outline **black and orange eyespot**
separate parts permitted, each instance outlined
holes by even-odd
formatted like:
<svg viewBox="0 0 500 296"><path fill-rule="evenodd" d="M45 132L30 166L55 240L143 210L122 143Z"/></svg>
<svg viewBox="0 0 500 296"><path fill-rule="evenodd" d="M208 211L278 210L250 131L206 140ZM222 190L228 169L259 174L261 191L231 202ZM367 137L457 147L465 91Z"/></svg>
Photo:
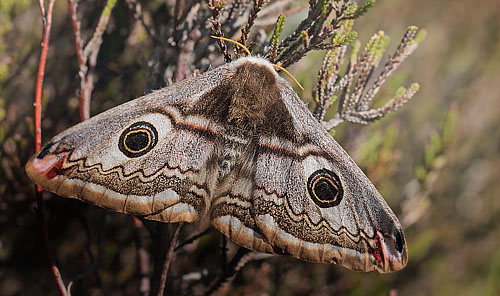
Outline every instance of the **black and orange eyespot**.
<svg viewBox="0 0 500 296"><path fill-rule="evenodd" d="M158 134L156 128L151 124L147 122L141 121L133 124L124 131L120 136L118 144L120 151L130 158L134 158L139 157L147 153L157 144L158 138Z"/></svg>
<svg viewBox="0 0 500 296"><path fill-rule="evenodd" d="M335 173L329 170L325 169L320 169L311 174L308 180L307 185L308 191L311 198L319 207L326 208L336 206L340 203L343 197L343 189L341 184L340 179Z"/></svg>

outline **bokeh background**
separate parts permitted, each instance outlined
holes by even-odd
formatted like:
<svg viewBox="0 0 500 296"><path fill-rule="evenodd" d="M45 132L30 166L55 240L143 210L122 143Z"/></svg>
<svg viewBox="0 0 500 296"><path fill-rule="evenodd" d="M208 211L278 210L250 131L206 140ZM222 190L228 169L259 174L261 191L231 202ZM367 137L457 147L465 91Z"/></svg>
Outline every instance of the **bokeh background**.
<svg viewBox="0 0 500 296"><path fill-rule="evenodd" d="M368 126L344 123L336 131L335 137L356 160L384 196L403 224L409 249L409 265L403 270L394 274L356 273L337 266L306 263L285 256L250 262L221 294L243 295L500 295L500 157L500 3L496 0L379 0L370 12L355 22L355 28L363 45L377 31L382 30L392 38L387 52L393 52L408 25L415 25L427 31L427 38L391 78L381 91L380 102L391 96L400 85L408 86L413 82L420 82L420 90L410 102L392 115ZM36 215L33 186L25 175L23 166L33 151L33 99L41 36L41 19L36 1L18 0L1 0L0 8L0 295L58 295L46 264ZM73 295L137 295L140 276L137 265L134 223L129 216L110 213L82 203L45 193L46 215L51 245L65 282L75 280L94 264L98 267L76 281L72 289ZM148 92L152 87L141 64L141 58L149 54L143 35L133 31L133 16L122 1L118 1L98 59L97 78L91 109L94 114ZM56 4L44 89L43 134L45 140L78 122L78 68L66 1L58 0ZM196 242L172 263L169 287L170 291L178 291L180 276L195 271L217 269L219 235L214 233ZM308 101L321 60L321 54L314 53L289 69L307 89L300 96ZM83 28L94 28L104 1L82 1L79 10ZM143 1L147 7L169 6L171 2ZM197 231L193 228L183 228L183 236ZM292 17L286 25L295 28Z"/></svg>

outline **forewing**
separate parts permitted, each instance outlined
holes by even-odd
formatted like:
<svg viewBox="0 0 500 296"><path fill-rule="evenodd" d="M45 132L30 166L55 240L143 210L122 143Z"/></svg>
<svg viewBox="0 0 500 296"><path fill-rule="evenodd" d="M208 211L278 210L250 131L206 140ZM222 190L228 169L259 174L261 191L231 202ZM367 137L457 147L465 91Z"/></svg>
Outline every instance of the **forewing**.
<svg viewBox="0 0 500 296"><path fill-rule="evenodd" d="M32 157L26 166L27 173L33 181L45 189L66 197L77 198L111 210L145 216L146 218L167 222L185 221L189 222L197 220L205 213L210 202L211 187L213 183L207 164L215 149L215 143L220 131L221 127L200 115L190 115L189 111L203 93L216 86L227 73L226 68L220 67L199 77L187 80L116 107L98 115L67 130L51 139L38 154Z"/></svg>
<svg viewBox="0 0 500 296"><path fill-rule="evenodd" d="M212 213L213 224L223 233L241 245L257 251L291 255L304 260L316 262L337 263L353 270L389 272L403 268L407 261L407 250L400 224L392 211L369 180L354 162L312 115L286 82L281 82L281 98L292 118L294 129L287 135L262 135L250 150L254 154L247 157L245 170L234 170L225 187L216 196ZM336 201L328 200L328 182L331 178L343 194Z"/></svg>

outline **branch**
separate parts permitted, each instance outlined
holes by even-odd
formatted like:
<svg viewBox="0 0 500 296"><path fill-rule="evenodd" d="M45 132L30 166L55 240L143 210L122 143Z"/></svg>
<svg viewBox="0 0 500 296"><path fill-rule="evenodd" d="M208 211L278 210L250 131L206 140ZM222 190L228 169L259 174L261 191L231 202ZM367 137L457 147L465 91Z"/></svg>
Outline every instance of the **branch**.
<svg viewBox="0 0 500 296"><path fill-rule="evenodd" d="M77 17L77 3L73 0L68 0L69 7L75 39L75 43L79 64L80 88L80 99L79 110L81 122L87 119L90 117L90 105L91 95L94 85L94 70L96 65L97 57L102 41L102 37L109 21L112 9L115 5L117 0L107 0L106 4L102 12L96 29L91 39L83 50L82 45L80 29L80 24ZM89 66L86 65L88 61Z"/></svg>
<svg viewBox="0 0 500 296"><path fill-rule="evenodd" d="M378 92L381 86L386 80L399 66L417 47L419 43L425 36L425 31L421 32L420 36L417 37L418 27L412 26L407 29L396 51L392 57L388 61L384 67L384 69L378 77L371 88L367 92L360 105L366 108L367 104L371 101Z"/></svg>
<svg viewBox="0 0 500 296"><path fill-rule="evenodd" d="M100 263L101 254L103 241L104 241L104 235L110 224L111 218L111 213L105 211L104 217L98 231L96 245L97 243L97 253L94 257L92 250L92 238L91 223L93 216L89 213L92 213L96 208L92 207L88 207L88 214L85 218L85 222L82 222L84 226L87 238L86 248L88 255L90 259L90 263L86 269L75 277L68 285L68 293L71 293L71 287L78 281L84 278L91 273L93 273L100 288L103 294L106 294L102 280L100 275L98 269L97 269Z"/></svg>
<svg viewBox="0 0 500 296"><path fill-rule="evenodd" d="M202 35L198 27L193 28L180 48L180 50L177 62L177 68L175 74L175 81L177 82L181 81L185 79L187 75L187 67L193 62L194 58L194 51L196 43L202 36Z"/></svg>
<svg viewBox="0 0 500 296"><path fill-rule="evenodd" d="M208 7L212 14L212 20L210 21L212 25L212 31L216 37L224 37L221 27L220 18L224 6L224 2L216 0L208 0ZM217 43L224 57L225 62L231 62L231 58L228 52L227 46L222 39L217 39Z"/></svg>
<svg viewBox="0 0 500 296"><path fill-rule="evenodd" d="M49 47L50 35L52 21L53 7L56 0L50 0L46 14L43 0L38 0L43 22L43 30L42 45L36 82L35 99L35 153L41 150L41 104L45 69L47 56ZM35 189L37 201L37 212L40 225L45 253L53 278L60 293L63 296L68 295L65 285L59 270L55 264L53 255L50 248L48 233L45 220L44 210L43 193L41 189L38 185L35 185Z"/></svg>
<svg viewBox="0 0 500 296"><path fill-rule="evenodd" d="M328 101L329 97L325 89L325 84L332 80L336 80L338 76L338 70L339 66L336 62L339 58L342 51L340 50L331 50L326 53L321 69L318 74L318 79L315 88L314 98L315 102L315 107L313 113L316 119L321 121L324 116L329 104Z"/></svg>
<svg viewBox="0 0 500 296"><path fill-rule="evenodd" d="M253 6L248 18L247 22L244 28L241 29L241 42L244 46L248 48L247 42L250 31L254 24L255 19L265 3L265 1L263 0L254 0L253 2ZM241 53L242 48L238 48L237 51Z"/></svg>
<svg viewBox="0 0 500 296"><path fill-rule="evenodd" d="M200 233L193 236L187 239L181 243L176 247L175 247L174 251L177 251L186 245L193 243L196 240L212 232L213 232L214 228L210 227L209 228L205 230Z"/></svg>
<svg viewBox="0 0 500 296"><path fill-rule="evenodd" d="M184 222L180 222L177 226L171 239L168 251L167 252L163 266L160 281L158 292L158 296L163 296L164 291L166 283L167 275L169 268L170 263L173 257L173 252L179 236L180 232L181 229L184 224Z"/></svg>
<svg viewBox="0 0 500 296"><path fill-rule="evenodd" d="M225 271L221 273L220 277L214 281L204 293L205 296L211 295L222 287L222 286L231 282L239 271L249 262L253 260L258 260L268 258L274 255L268 254L253 252L241 246L228 265L225 269Z"/></svg>
<svg viewBox="0 0 500 296"><path fill-rule="evenodd" d="M337 112L334 118L323 124L326 129L331 129L344 121L365 124L373 122L396 110L409 101L419 89L418 84L412 84L408 89L400 88L394 97L382 107L370 110L370 105L380 88L390 75L395 71L405 58L413 52L425 35L425 31L418 31L418 27L410 26L406 32L396 51L389 59L380 73L369 88L370 80L382 57L388 42L388 37L381 31L373 36L358 56L359 43L353 43L351 54L345 73L339 80L336 74L328 78L324 73L326 66L322 67L318 76L318 87L317 91L319 99L314 113L317 119L322 120L326 109L331 103L326 100L330 98L335 98L334 93L341 91ZM325 63L334 67L330 69L339 69L339 62L332 64L326 55ZM327 70L333 73L339 72L336 70Z"/></svg>
<svg viewBox="0 0 500 296"><path fill-rule="evenodd" d="M140 21L146 32L154 41L160 44L164 45L164 44L163 40L158 37L156 32L154 28L154 25L153 27L147 24L144 17L141 4L135 0L125 0L128 5L129 9L133 11L134 13L134 17L138 20Z"/></svg>

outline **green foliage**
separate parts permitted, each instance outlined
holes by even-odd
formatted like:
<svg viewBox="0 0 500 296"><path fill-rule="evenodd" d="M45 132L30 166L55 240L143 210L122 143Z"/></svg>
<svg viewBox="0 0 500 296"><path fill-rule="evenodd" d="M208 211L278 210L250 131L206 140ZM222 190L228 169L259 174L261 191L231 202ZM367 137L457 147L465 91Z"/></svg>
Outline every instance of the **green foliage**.
<svg viewBox="0 0 500 296"><path fill-rule="evenodd" d="M357 6L355 10L353 13L353 18L356 19L367 13L375 4L376 1L374 0L367 0L369 1L365 1L358 9Z"/></svg>
<svg viewBox="0 0 500 296"><path fill-rule="evenodd" d="M4 107L5 105L5 100L1 98L0 99L0 121L1 121L5 118L6 112ZM1 143L1 139L0 141Z"/></svg>
<svg viewBox="0 0 500 296"><path fill-rule="evenodd" d="M307 43L309 41L309 37L308 30L305 30L301 31L301 39L305 42Z"/></svg>
<svg viewBox="0 0 500 296"><path fill-rule="evenodd" d="M30 4L30 0L2 0L0 3L0 86L6 78L9 71L9 65L3 61L2 57L2 53L5 53L6 47L7 38L7 34L13 27L13 22L18 14L22 13L25 8Z"/></svg>
<svg viewBox="0 0 500 296"><path fill-rule="evenodd" d="M329 104L333 104L336 100L337 102L338 97L336 95L332 95L329 100Z"/></svg>
<svg viewBox="0 0 500 296"><path fill-rule="evenodd" d="M368 137L358 148L357 153L359 160L367 169L367 174L376 185L378 181L388 179L393 174L397 167L397 164L401 156L401 152L395 150L395 146L399 131L399 125L393 124L386 128L377 131Z"/></svg>
<svg viewBox="0 0 500 296"><path fill-rule="evenodd" d="M422 29L418 31L416 36L415 38L415 42L418 44L422 42L422 41L426 39L427 35L427 31Z"/></svg>
<svg viewBox="0 0 500 296"><path fill-rule="evenodd" d="M420 260L425 257L432 247L439 239L437 232L432 230L418 234L412 241L411 244L413 246L409 251L409 255L416 260Z"/></svg>
<svg viewBox="0 0 500 296"><path fill-rule="evenodd" d="M491 261L492 263L488 271L488 275L486 280L486 284L483 288L483 295L494 295L498 293L500 288L500 282L499 284L500 274L500 249L497 249L492 255L491 253L492 260Z"/></svg>
<svg viewBox="0 0 500 296"><path fill-rule="evenodd" d="M356 39L357 39L357 32L348 32L348 33L343 35L339 38L335 38L334 36L334 41L331 43L337 46L341 46L350 44L350 43Z"/></svg>
<svg viewBox="0 0 500 296"><path fill-rule="evenodd" d="M342 28L344 29L340 32L334 32L331 43L334 47L338 47L348 45L352 42L357 39L357 32L353 31L352 32L353 23L355 23L351 20L347 20L342 23Z"/></svg>
<svg viewBox="0 0 500 296"><path fill-rule="evenodd" d="M357 40L351 44L349 60L351 64L355 64L358 58L359 51L361 47L361 42L358 40Z"/></svg>
<svg viewBox="0 0 500 296"><path fill-rule="evenodd" d="M426 146L424 154L424 161L416 167L415 173L418 179L423 183L431 170L440 170L446 163L446 157L444 154L447 146L450 145L454 138L454 133L457 117L457 110L455 106L452 106L446 114L445 118L440 131L433 134L430 138L430 142Z"/></svg>
<svg viewBox="0 0 500 296"><path fill-rule="evenodd" d="M105 7L104 7L102 15L105 16L109 16L111 13L113 8L117 1L118 0L107 0Z"/></svg>
<svg viewBox="0 0 500 296"><path fill-rule="evenodd" d="M319 9L320 10L323 17L325 17L327 16L329 11L333 4L331 0L320 0L321 2Z"/></svg>
<svg viewBox="0 0 500 296"><path fill-rule="evenodd" d="M1 98L0 97L0 145L2 145L7 135L8 130L8 125L4 124L1 123L4 119L6 115L5 104L5 100ZM2 152L0 149L0 157L2 157Z"/></svg>
<svg viewBox="0 0 500 296"><path fill-rule="evenodd" d="M0 83L2 83L4 79L6 79L8 72L9 68L7 64L0 64Z"/></svg>
<svg viewBox="0 0 500 296"><path fill-rule="evenodd" d="M368 53L369 57L376 61L376 62L373 63L378 63L378 62L382 57L384 53L389 41L389 37L385 35L384 31L379 31L368 43L365 49Z"/></svg>
<svg viewBox="0 0 500 296"><path fill-rule="evenodd" d="M345 11L345 15L353 15L358 9L358 4L356 3L351 3L353 4L349 4L347 10Z"/></svg>
<svg viewBox="0 0 500 296"><path fill-rule="evenodd" d="M398 88L394 96L391 98L389 100L386 104L392 104L400 100L404 97L409 95L410 94L415 93L420 89L420 85L417 83L412 83L409 88L401 87Z"/></svg>
<svg viewBox="0 0 500 296"><path fill-rule="evenodd" d="M283 30L285 21L285 15L281 14L280 14L277 20L273 34L271 40L271 45L273 48L277 46L279 39L280 36Z"/></svg>

